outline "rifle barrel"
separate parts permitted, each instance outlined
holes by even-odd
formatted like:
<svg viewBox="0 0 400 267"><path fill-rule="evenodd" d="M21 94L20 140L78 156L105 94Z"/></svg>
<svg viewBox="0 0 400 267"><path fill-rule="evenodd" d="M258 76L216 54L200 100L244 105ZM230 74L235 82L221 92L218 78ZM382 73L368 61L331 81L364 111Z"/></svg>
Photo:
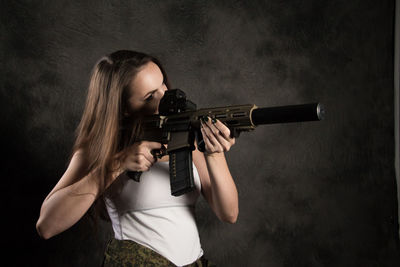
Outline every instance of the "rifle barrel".
<svg viewBox="0 0 400 267"><path fill-rule="evenodd" d="M313 103L309 104L295 105L261 108L257 108L252 111L252 122L256 125L266 124L283 123L295 122L310 121L316 121L324 119L325 111L323 105L319 103Z"/></svg>

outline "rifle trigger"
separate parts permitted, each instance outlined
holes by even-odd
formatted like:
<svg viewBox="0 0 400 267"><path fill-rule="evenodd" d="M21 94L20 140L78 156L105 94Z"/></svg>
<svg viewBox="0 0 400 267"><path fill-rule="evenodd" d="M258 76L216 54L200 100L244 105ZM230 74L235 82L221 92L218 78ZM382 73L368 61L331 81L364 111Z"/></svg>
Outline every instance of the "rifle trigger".
<svg viewBox="0 0 400 267"><path fill-rule="evenodd" d="M156 149L151 151L152 155L156 158L162 159L161 158L166 155L167 155L167 150L165 146L163 144L161 148L162 149Z"/></svg>

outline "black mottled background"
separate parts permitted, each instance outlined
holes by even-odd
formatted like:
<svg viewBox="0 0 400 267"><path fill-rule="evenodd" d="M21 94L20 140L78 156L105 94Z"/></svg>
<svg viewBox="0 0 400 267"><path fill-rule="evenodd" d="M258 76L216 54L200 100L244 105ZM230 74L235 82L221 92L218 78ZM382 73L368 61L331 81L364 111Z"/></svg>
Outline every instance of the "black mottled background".
<svg viewBox="0 0 400 267"><path fill-rule="evenodd" d="M272 0L268 1L75 1L0 1L1 95L0 101L2 166L1 171L1 213L3 253L17 252L13 266L99 266L106 240L111 234L110 225L104 222L99 225L97 233L86 217L69 230L47 241L41 240L34 230L42 201L64 172L73 140L73 133L81 115L91 68L101 56L118 49L133 49L157 55L165 65L174 86L185 90L190 99L202 107L249 103L265 106L296 104L319 101L327 107L327 117L324 121L258 127L254 132L242 135L227 156L228 161L239 190L240 212L237 224L230 225L219 222L202 199L197 210L199 230L205 254L220 266L400 266L394 162L393 52L394 46L394 1L353 0L321 1L317 0L295 1Z"/></svg>

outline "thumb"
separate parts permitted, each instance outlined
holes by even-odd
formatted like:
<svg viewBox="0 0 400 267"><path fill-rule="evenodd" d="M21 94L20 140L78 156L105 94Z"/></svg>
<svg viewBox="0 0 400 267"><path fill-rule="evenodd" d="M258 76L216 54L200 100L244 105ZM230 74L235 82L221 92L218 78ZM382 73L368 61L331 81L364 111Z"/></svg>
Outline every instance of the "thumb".
<svg viewBox="0 0 400 267"><path fill-rule="evenodd" d="M154 142L148 141L146 142L146 146L150 148L150 150L157 149L161 149L162 145L162 144L158 142Z"/></svg>

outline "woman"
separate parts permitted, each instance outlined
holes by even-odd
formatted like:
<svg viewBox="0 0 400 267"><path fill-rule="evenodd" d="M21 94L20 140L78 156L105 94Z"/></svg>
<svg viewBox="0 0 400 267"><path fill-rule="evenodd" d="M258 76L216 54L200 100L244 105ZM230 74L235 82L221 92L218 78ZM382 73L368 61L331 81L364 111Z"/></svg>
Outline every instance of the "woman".
<svg viewBox="0 0 400 267"><path fill-rule="evenodd" d="M169 86L166 74L160 63L156 58L139 52L122 50L103 57L93 69L83 116L76 132L76 138L69 166L59 181L43 202L36 228L40 236L47 239L67 229L76 223L96 201L105 204L116 236L109 242L105 255L104 266L122 266L123 262L134 261L138 264L164 266L205 264L194 216L194 205L199 195L203 195L218 218L222 221L234 223L238 215L238 194L223 153L229 150L235 142L226 126L218 120L205 119L200 123L206 149L204 153L193 150L194 175L197 190L178 197L170 196L168 164L168 155L157 161L151 152L162 147L161 143L145 141L136 142L140 117L151 114L157 114L160 100ZM139 184L126 176L126 171L143 171Z"/></svg>

